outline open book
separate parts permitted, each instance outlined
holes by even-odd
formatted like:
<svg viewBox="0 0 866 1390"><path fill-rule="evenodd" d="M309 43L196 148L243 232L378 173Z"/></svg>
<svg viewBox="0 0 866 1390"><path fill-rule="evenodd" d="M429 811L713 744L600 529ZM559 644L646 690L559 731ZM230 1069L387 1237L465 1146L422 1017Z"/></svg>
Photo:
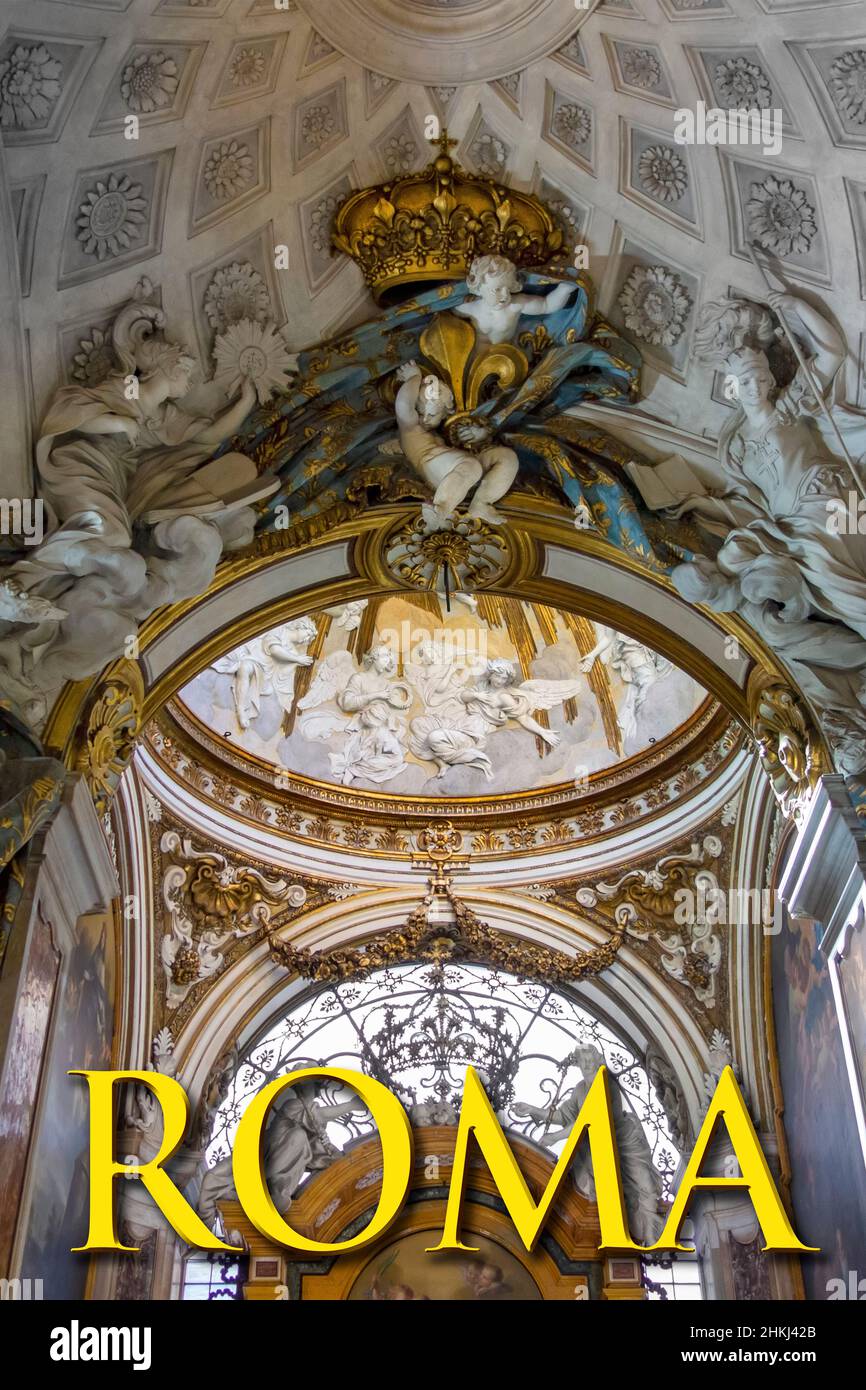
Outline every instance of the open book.
<svg viewBox="0 0 866 1390"><path fill-rule="evenodd" d="M656 511L669 507L677 506L690 496L706 494L706 486L704 482L687 461L677 454L673 454L652 465L640 464L630 459L625 466L628 474L637 487L650 510Z"/></svg>

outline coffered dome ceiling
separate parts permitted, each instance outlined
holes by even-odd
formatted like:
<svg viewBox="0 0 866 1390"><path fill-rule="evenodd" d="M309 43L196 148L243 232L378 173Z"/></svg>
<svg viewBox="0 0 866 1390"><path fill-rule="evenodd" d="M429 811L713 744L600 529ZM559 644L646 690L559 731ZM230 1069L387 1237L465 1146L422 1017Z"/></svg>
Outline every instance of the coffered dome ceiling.
<svg viewBox="0 0 866 1390"><path fill-rule="evenodd" d="M466 166L539 191L588 248L601 308L640 348L646 365L641 412L698 435L717 435L729 409L711 371L692 362L691 337L699 304L730 292L764 293L743 246L746 233L774 256L791 284L817 288L861 360L850 362L849 400L862 390L862 295L866 294L866 184L861 163L866 137L866 6L747 0L612 0L585 14L561 0L412 0L204 0L108 0L99 7L66 0L14 0L0 47L0 126L24 292L22 341L32 383L31 417L39 418L60 377L94 383L112 360L106 326L144 274L201 362L203 409L217 402L212 351L216 333L240 316L277 321L291 349L310 345L373 311L356 266L330 251L333 212L350 189L421 166L428 157L424 123L433 114L459 138L458 156ZM779 108L785 118L782 150L673 144L674 111L697 102Z"/></svg>

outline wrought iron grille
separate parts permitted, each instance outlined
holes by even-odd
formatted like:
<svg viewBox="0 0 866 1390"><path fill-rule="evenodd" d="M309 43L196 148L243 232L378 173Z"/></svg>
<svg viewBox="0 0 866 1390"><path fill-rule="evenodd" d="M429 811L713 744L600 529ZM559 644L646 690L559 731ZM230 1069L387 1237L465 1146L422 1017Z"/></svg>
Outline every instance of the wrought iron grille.
<svg viewBox="0 0 866 1390"><path fill-rule="evenodd" d="M363 1071L389 1087L411 1112L418 1105L437 1105L442 1116L458 1111L467 1064L476 1068L504 1128L543 1143L547 1124L512 1114L516 1102L528 1102L550 1114L582 1077L579 1065L563 1062L579 1043L596 1047L646 1135L668 1199L679 1159L666 1116L639 1058L606 1026L566 993L480 965L426 962L391 968L307 995L253 1047L239 1064L225 1098L216 1113L207 1155L209 1165L229 1153L240 1117L253 1095L275 1078L302 1067L340 1067ZM328 1126L329 1139L339 1148L374 1131L372 1120L364 1114L343 1115ZM317 1103L335 1105L348 1097L336 1083L323 1085Z"/></svg>

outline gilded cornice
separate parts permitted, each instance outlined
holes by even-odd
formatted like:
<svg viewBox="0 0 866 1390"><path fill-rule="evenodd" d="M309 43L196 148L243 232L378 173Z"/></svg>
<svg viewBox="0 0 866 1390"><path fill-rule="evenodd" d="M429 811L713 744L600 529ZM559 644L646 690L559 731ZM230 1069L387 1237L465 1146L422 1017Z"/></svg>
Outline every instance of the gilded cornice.
<svg viewBox="0 0 866 1390"><path fill-rule="evenodd" d="M588 791L577 791L572 783L534 793L461 799L406 798L385 794L370 795L283 774L284 787L274 787L275 771L206 736L199 724L194 738L175 703L145 729L144 736L150 754L178 784L193 789L197 797L249 825L263 824L289 838L364 852L365 856L409 859L412 853L412 837L434 817L448 817L459 823L466 853L495 860L518 851L540 855L572 844L585 844L632 823L650 823L677 802L691 798L722 772L743 746L744 733L715 702L707 701L684 727L644 754L590 779Z"/></svg>

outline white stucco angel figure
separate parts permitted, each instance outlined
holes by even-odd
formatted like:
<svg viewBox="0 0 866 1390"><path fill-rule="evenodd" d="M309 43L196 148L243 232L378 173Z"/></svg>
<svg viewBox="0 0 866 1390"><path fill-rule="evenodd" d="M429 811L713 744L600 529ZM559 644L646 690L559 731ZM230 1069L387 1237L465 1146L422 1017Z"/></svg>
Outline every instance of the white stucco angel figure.
<svg viewBox="0 0 866 1390"><path fill-rule="evenodd" d="M405 681L395 679L397 664L391 648L379 644L364 655L360 672L351 654L345 651L329 654L317 667L310 690L298 703L298 709L305 712L300 719L301 732L309 741L329 743L336 735L345 735L342 747L329 754L332 770L345 786L359 779L382 783L393 779L405 769L405 721L399 716L413 703L413 693ZM337 704L337 712L319 708L329 703Z"/></svg>
<svg viewBox="0 0 866 1390"><path fill-rule="evenodd" d="M511 342L522 315L536 316L546 315L564 308L576 287L573 283L561 282L547 295L523 294L523 280L513 262L501 255L486 255L473 259L466 280L467 287L473 297L457 307L454 312L473 321L479 340L493 344Z"/></svg>
<svg viewBox="0 0 866 1390"><path fill-rule="evenodd" d="M310 666L313 659L303 650L317 635L316 623L310 617L303 617L250 642L214 663L215 671L233 676L233 698L239 727L245 731L260 712L262 697L271 694L275 695L282 709L288 713L293 706L296 671L299 666Z"/></svg>
<svg viewBox="0 0 866 1390"><path fill-rule="evenodd" d="M325 613L332 617L336 626L348 632L354 632L360 627L364 612L368 608L369 599L361 599L324 609Z"/></svg>
<svg viewBox="0 0 866 1390"><path fill-rule="evenodd" d="M616 714L624 740L633 737L637 731L637 721L649 692L654 684L673 670L672 663L636 640L605 627L597 625L596 629L599 639L595 646L581 661L581 671L588 673L597 659L604 661L620 678L626 687L625 699Z"/></svg>
<svg viewBox="0 0 866 1390"><path fill-rule="evenodd" d="M459 693L475 670L477 664L463 660L458 661L451 650L440 640L425 634L416 644L405 664L406 678L415 690L426 710L440 710L446 705L453 704Z"/></svg>
<svg viewBox="0 0 866 1390"><path fill-rule="evenodd" d="M411 361L398 368L397 375L402 384L396 395L395 408L401 448L406 458L433 490L433 503L421 509L430 529L441 529L452 520L457 509L474 490L467 515L500 525L503 518L493 505L505 495L517 475L519 464L516 452L508 446L488 443L485 427L468 419L457 426L458 439L465 447L451 446L437 429L456 409L453 394L434 374L424 377L417 362Z"/></svg>
<svg viewBox="0 0 866 1390"><path fill-rule="evenodd" d="M238 431L256 400L254 387L246 381L236 402L215 418L193 417L176 404L189 393L195 362L182 345L166 337L164 311L152 302L150 282L142 281L135 298L118 313L111 332L117 365L98 386L63 385L54 395L41 426L36 446L36 468L48 520L44 539L0 578L12 581L16 592L42 598L62 613L50 617L33 605L8 630L0 619L0 666L8 689L20 700L29 699L35 685L46 691L64 679L85 677L122 652L127 638L157 606L200 592L210 581L223 548L249 543L255 518L249 504L270 494L279 484L273 475L259 475L253 460L233 451L214 458L220 447Z"/></svg>
<svg viewBox="0 0 866 1390"><path fill-rule="evenodd" d="M493 776L493 766L482 747L489 731L485 719L469 715L460 697L475 669L468 664L459 665L433 638L425 637L416 648L413 661L407 664L406 673L424 707L424 713L414 718L409 725L410 750L421 760L435 762L439 779L453 766L465 765L483 773L489 781Z"/></svg>
<svg viewBox="0 0 866 1390"><path fill-rule="evenodd" d="M495 769L485 746L490 734L514 720L529 732L537 735L550 747L556 747L561 737L532 718L533 711L550 709L576 696L584 687L583 680L518 680L518 673L511 662L499 657L488 661L473 685L460 685L439 708L412 720L410 727L410 747L417 757L437 762L439 778L452 766L469 766L482 772L487 780L492 780Z"/></svg>
<svg viewBox="0 0 866 1390"><path fill-rule="evenodd" d="M537 722L532 716L533 711L548 710L577 696L584 688L583 679L561 680L535 679L520 681L517 670L513 663L502 658L488 660L485 670L476 685L461 692L460 699L470 714L477 714L487 722L491 730L502 727L512 720L539 737L552 749L560 743L560 735Z"/></svg>
<svg viewBox="0 0 866 1390"><path fill-rule="evenodd" d="M775 335L771 315L744 301L732 300L707 305L695 334L695 348L701 356L727 373L738 407L719 439L720 489L707 493L684 492L675 513L692 512L723 538L718 552L675 567L671 578L682 596L721 611L742 613L793 669L806 693L822 708L838 711L861 727L860 752L850 754L866 766L866 718L861 710L866 683L866 535L847 521L856 489L828 413L838 428L860 477L866 476L866 414L841 400L846 345L836 329L804 299L773 291L766 299L808 343L806 371L801 365L786 387L777 386L766 352Z"/></svg>
<svg viewBox="0 0 866 1390"><path fill-rule="evenodd" d="M611 1105L616 1135L625 1203L632 1237L638 1244L651 1245L657 1240L661 1225L659 1206L663 1190L662 1177L653 1163L652 1150L640 1120L628 1103L616 1077L609 1071ZM583 1077L556 1106L549 1108L518 1102L511 1109L518 1118L530 1119L545 1127L537 1141L547 1146L556 1145L568 1137L600 1066L606 1063L600 1048L583 1043L564 1059L561 1070L576 1064ZM588 1145L582 1144L571 1164L571 1173L575 1188L590 1200L595 1200L595 1187Z"/></svg>
<svg viewBox="0 0 866 1390"><path fill-rule="evenodd" d="M328 1125L352 1113L366 1113L366 1107L355 1097L345 1103L324 1105L317 1102L318 1082L301 1082L277 1098L271 1109L263 1143L263 1168L271 1197L278 1211L285 1214L305 1174L324 1170L341 1152L328 1137ZM218 1204L226 1200L238 1200L233 1175L232 1157L228 1156L220 1160L203 1174L198 1203L198 1212L207 1226L213 1230L216 1221Z"/></svg>

